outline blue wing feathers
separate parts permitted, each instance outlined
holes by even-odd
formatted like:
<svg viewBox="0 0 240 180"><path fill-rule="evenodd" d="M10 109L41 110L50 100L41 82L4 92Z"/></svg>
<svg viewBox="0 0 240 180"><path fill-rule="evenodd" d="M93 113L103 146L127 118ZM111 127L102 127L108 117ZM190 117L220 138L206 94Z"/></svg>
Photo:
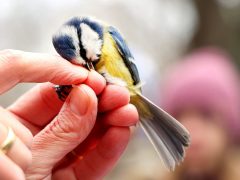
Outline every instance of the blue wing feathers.
<svg viewBox="0 0 240 180"><path fill-rule="evenodd" d="M127 45L121 34L117 31L118 30L113 27L111 25L109 28L109 32L112 36L116 42L121 54L125 56L125 57L132 58L133 58L133 57L130 50Z"/></svg>
<svg viewBox="0 0 240 180"><path fill-rule="evenodd" d="M131 74L134 81L134 85L139 84L140 82L138 71L136 66L133 61L132 63L133 56L130 50L122 36L118 31L117 29L111 26L109 26L108 31L110 33L117 45L119 53L120 53L123 58L124 62L128 68Z"/></svg>

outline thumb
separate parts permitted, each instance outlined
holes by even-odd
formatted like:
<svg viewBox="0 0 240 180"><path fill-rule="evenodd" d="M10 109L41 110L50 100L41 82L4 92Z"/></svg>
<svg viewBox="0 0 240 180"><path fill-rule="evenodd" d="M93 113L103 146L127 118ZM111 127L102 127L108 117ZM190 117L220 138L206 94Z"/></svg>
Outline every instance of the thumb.
<svg viewBox="0 0 240 180"><path fill-rule="evenodd" d="M69 96L63 106L60 112L51 123L46 126L40 133L35 136L33 141L32 148L33 158L31 167L27 171L27 175L28 179L42 179L50 175L53 167L60 160L68 153L71 151L85 139L93 128L96 119L97 111L97 99L92 89L85 85L80 85L72 90Z"/></svg>

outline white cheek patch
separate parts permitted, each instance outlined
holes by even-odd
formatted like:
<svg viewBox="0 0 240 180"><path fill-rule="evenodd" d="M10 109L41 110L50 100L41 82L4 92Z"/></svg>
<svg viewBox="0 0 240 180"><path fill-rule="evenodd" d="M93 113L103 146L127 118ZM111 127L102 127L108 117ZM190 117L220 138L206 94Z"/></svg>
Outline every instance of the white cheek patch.
<svg viewBox="0 0 240 180"><path fill-rule="evenodd" d="M75 58L72 62L76 64L85 64L85 61L81 58L80 53L79 40L77 30L75 27L66 25L66 26L61 27L61 28L57 33L55 36L57 37L64 36L68 36L72 38L74 47L75 47L75 54L76 60Z"/></svg>
<svg viewBox="0 0 240 180"><path fill-rule="evenodd" d="M81 32L81 41L83 46L86 50L86 54L87 58L93 61L98 59L97 55L100 55L101 53L102 41L99 36L98 33L91 29L87 24L83 23L80 24Z"/></svg>

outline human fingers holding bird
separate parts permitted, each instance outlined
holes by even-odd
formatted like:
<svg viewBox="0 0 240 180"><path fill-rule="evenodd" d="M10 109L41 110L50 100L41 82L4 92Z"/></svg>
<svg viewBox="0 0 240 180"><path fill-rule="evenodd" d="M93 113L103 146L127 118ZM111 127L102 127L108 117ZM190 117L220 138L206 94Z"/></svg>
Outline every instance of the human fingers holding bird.
<svg viewBox="0 0 240 180"><path fill-rule="evenodd" d="M32 162L32 154L31 147L33 143L33 136L31 132L36 133L39 128L34 125L34 121L42 120L40 111L47 111L46 114L49 114L48 106L43 107L37 106L37 102L29 104L21 98L15 103L14 103L9 107L5 109L0 106L0 174L0 179L25 179L25 171ZM88 78L88 72L77 67L77 71L78 77L74 77L74 66L64 62L59 64L58 58L60 57L36 53L30 53L14 50L2 50L0 53L0 94L4 93L19 83L24 82L43 82L50 81L60 83L61 81L65 83L68 82L81 82ZM32 117L28 119L24 116L28 113L32 115ZM28 99L38 96L32 94ZM32 107L32 109L27 108L27 104ZM59 72L61 71L60 75L56 76ZM37 110L39 113L34 114ZM45 72L42 71L44 68Z"/></svg>
<svg viewBox="0 0 240 180"><path fill-rule="evenodd" d="M74 65L64 60L59 56L36 53L31 53L13 50L0 51L0 92L4 93L20 82L42 82L23 95L6 109L0 108L0 168L0 179L41 179L53 177L59 179L59 175L66 170L59 165L63 165L66 169L70 163L72 165L86 152L90 152L88 147L81 143L88 136L95 124L98 108L102 109L100 121L104 124L104 131L99 139L98 149L100 153L93 152L88 154L86 159L94 165L102 164L96 168L96 173L89 173L96 178L100 178L106 174L113 166L124 150L130 136L128 128L136 123L137 119L137 111L129 105L129 92L124 88L119 88L115 86L107 86L104 78L94 71L89 71L82 67ZM59 100L53 88L53 83L58 84L77 84L64 104ZM89 172L89 165L78 162L76 167L79 169L77 176L86 176ZM61 159L68 160L69 156L74 158L74 162L70 161L58 163ZM125 112L127 112L131 115L124 121ZM121 97L121 101L116 104L116 97ZM101 99L98 104L97 99L97 95ZM116 138L118 138L118 144L115 144ZM107 99L113 99L109 102Z"/></svg>
<svg viewBox="0 0 240 180"><path fill-rule="evenodd" d="M7 166L15 164L20 173L12 173L20 179L24 179L26 174L27 179L43 179L53 178L58 179L85 178L100 179L112 168L123 152L129 140L130 134L129 127L136 124L139 116L141 126L168 168L172 170L183 160L185 149L189 144L189 133L183 126L167 113L155 105L141 94L141 82L131 53L120 33L113 27L88 18L73 18L61 27L53 38L54 47L63 58L44 54L23 52L14 50L0 51L0 94L5 92L21 82L37 82L42 84L38 85L25 94L9 107L1 112L10 114L9 119L15 119L25 125L28 129L23 133L19 133L20 128L13 128L19 123L0 126L2 130L1 158L9 159L14 164L6 164L5 168L1 169L3 178L8 178ZM15 153L11 154L17 144L20 150L28 147L31 140L32 163L24 170L29 163L29 156ZM29 141L24 140L23 134L27 134ZM57 94L53 90L53 84L59 84L55 87ZM0 166L4 165L4 161L0 161ZM30 131L34 136L33 140ZM26 149L25 153L30 152ZM48 81L52 83L43 83Z"/></svg>
<svg viewBox="0 0 240 180"><path fill-rule="evenodd" d="M120 34L116 28L94 19L86 17L74 17L61 26L57 32L53 35L53 44L57 52L64 58L74 64L84 66L89 69L94 69L102 75L106 80L108 84L113 84L126 87L130 94L130 102L135 105L138 111L140 119L140 124L149 139L153 145L168 169L172 170L183 160L185 152L185 148L190 144L190 136L187 130L180 123L167 113L155 105L149 100L141 94L141 83L136 65L135 65L133 56L121 34ZM71 88L71 86L67 86L57 86L56 89L60 99L64 100L68 92L65 90Z"/></svg>

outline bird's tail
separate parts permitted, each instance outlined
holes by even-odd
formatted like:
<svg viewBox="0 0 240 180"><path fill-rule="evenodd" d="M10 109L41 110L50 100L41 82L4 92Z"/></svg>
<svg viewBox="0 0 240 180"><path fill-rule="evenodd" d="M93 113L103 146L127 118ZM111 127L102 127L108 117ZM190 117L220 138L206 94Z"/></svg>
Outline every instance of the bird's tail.
<svg viewBox="0 0 240 180"><path fill-rule="evenodd" d="M185 152L184 147L188 146L190 142L190 137L189 133L183 125L181 124L174 118L166 112L154 104L149 100L140 94L136 94L138 95L131 96L131 103L135 105L138 110L140 118L140 124L146 134L160 156L164 163L167 168L174 171L175 166L179 164L183 160Z"/></svg>

